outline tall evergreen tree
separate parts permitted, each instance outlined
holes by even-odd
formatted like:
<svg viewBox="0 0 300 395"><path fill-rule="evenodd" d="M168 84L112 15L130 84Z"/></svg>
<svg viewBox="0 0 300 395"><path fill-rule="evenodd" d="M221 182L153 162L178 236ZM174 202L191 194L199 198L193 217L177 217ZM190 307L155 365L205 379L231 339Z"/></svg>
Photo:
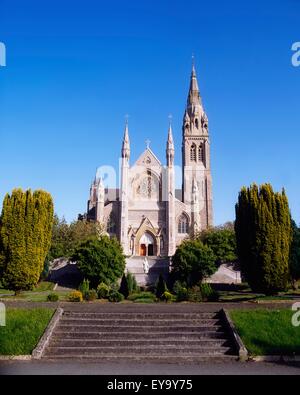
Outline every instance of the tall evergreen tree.
<svg viewBox="0 0 300 395"><path fill-rule="evenodd" d="M290 270L291 278L293 283L298 280L300 279L300 228L296 225L295 221L292 221L292 231L293 235L291 247L290 252Z"/></svg>
<svg viewBox="0 0 300 395"><path fill-rule="evenodd" d="M270 184L264 184L259 187L254 184L249 188L243 187L239 194L238 201L236 205L236 215L235 228L237 243L237 250L242 272L249 284L251 288L255 291L271 294L286 289L289 278L289 254L292 234L291 231L291 218L287 199L284 190L280 193L275 193Z"/></svg>
<svg viewBox="0 0 300 395"><path fill-rule="evenodd" d="M53 218L53 203L51 195L45 191L39 190L32 193L31 190L24 192L20 189L14 189L11 195L7 194L4 199L2 212L0 222L0 250L1 280L6 287L16 290L26 289L30 289L36 285L43 270L46 256L50 248Z"/></svg>

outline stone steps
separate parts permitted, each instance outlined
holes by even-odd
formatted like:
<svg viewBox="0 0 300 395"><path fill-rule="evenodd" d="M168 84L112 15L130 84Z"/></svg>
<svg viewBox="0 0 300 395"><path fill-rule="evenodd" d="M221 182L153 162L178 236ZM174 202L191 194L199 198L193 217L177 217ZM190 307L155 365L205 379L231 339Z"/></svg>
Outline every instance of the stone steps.
<svg viewBox="0 0 300 395"><path fill-rule="evenodd" d="M166 347L177 346L184 346L188 343L189 346L195 347L199 347L205 346L214 347L227 346L231 344L225 339L212 339L192 340L187 337L183 339L174 338L156 339L155 338L149 339L134 339L114 338L110 338L106 340L102 339L62 338L52 338L52 346L55 347L114 347L131 347L156 346L158 345Z"/></svg>
<svg viewBox="0 0 300 395"><path fill-rule="evenodd" d="M195 332L185 332L184 334L180 332L161 332L147 333L147 339L169 339L169 338L173 341L189 339L223 339L223 340L227 339L226 334L221 331L217 332L213 330L205 330L207 331ZM81 332L71 331L65 331L57 329L53 336L53 339L61 338L66 339L111 339L109 338L117 339L124 338L124 332L97 332L85 331ZM126 332L126 339L145 339L145 334L140 332Z"/></svg>
<svg viewBox="0 0 300 395"><path fill-rule="evenodd" d="M174 356L180 354L195 356L200 354L213 355L217 354L220 355L227 354L231 351L230 347L219 346L217 347L202 346L190 348L190 345L180 346L176 344L161 347L158 351L157 345L150 346L130 347L130 349L126 346L118 346L117 351L118 355L141 355L165 355ZM114 354L117 348L113 346L91 347L86 347L72 346L68 347L64 346L52 346L48 348L47 353L56 355L60 354L77 355L107 355Z"/></svg>
<svg viewBox="0 0 300 395"><path fill-rule="evenodd" d="M142 327L157 326L161 327L165 326L169 328L176 326L186 326L186 320L182 319L158 319L154 321L151 319L145 319L141 320L137 319L112 319L90 318L65 318L63 322L64 325L79 326L83 325L102 326L113 326L124 327L122 326L131 327L129 326ZM189 320L189 324L195 326L216 326L220 325L220 321L217 319L202 319L198 318Z"/></svg>
<svg viewBox="0 0 300 395"><path fill-rule="evenodd" d="M106 355L82 355L78 354L78 355L67 354L61 355L52 354L47 356L47 359L51 361L62 360L70 360L72 361L77 360L81 360L98 363L101 361L101 363L106 362L129 362L127 361L136 362L154 363L158 364L162 363L167 364L192 364L206 362L220 363L224 363L237 360L237 356L233 355L219 354L203 354L195 356L187 355L182 354L173 356L172 355L164 356L159 355L161 354L153 355L149 356L148 354L140 355L129 354L125 355L108 354Z"/></svg>
<svg viewBox="0 0 300 395"><path fill-rule="evenodd" d="M111 313L93 312L64 311L63 319L71 317L74 318L87 318L108 319L113 319L117 318L124 319L128 318L133 319L157 319L169 319L167 320L176 319L203 319L201 318L210 319L218 319L219 317L218 312L184 313L178 313L174 312L170 313L169 312L163 313L159 313L129 312L131 313L125 312Z"/></svg>
<svg viewBox="0 0 300 395"><path fill-rule="evenodd" d="M74 312L66 311L56 327L44 354L42 358L57 359L114 360L129 360L152 361L173 363L198 362L208 360L223 360L238 358L223 326L222 318L215 312L200 313L149 313L145 312L135 313Z"/></svg>
<svg viewBox="0 0 300 395"><path fill-rule="evenodd" d="M167 278L169 271L169 267L170 263L168 259L160 257L147 257L149 268L149 270L147 274L144 273L143 263L144 261L144 257L134 256L126 259L126 270L132 273L135 277L138 285L145 286L154 285L158 278L161 273Z"/></svg>

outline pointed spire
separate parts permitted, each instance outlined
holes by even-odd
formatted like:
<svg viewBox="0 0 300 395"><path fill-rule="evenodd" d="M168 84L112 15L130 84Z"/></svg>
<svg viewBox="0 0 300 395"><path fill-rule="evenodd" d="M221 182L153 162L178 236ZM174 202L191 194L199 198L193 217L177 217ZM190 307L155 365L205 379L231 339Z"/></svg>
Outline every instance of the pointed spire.
<svg viewBox="0 0 300 395"><path fill-rule="evenodd" d="M130 155L130 144L128 128L128 119L126 116L125 127L124 136L123 140L122 149L122 157L125 158L129 159Z"/></svg>
<svg viewBox="0 0 300 395"><path fill-rule="evenodd" d="M194 58L193 56L192 70L191 75L189 92L188 97L188 103L187 101L188 106L201 104L201 101L199 89L194 62Z"/></svg>
<svg viewBox="0 0 300 395"><path fill-rule="evenodd" d="M169 116L169 123L168 136L166 148L166 152L167 162L168 166L172 166L174 162L174 154L175 150L174 149L174 142L173 138L171 120L171 116Z"/></svg>
<svg viewBox="0 0 300 395"><path fill-rule="evenodd" d="M169 126L168 133L167 148L173 148L174 150L174 143L172 131L172 117L170 114L169 119Z"/></svg>

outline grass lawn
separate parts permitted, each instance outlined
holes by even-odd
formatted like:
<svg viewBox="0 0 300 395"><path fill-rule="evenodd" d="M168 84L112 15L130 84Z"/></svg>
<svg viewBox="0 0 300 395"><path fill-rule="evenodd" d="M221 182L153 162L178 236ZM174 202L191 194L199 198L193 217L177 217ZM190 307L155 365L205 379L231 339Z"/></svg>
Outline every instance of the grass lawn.
<svg viewBox="0 0 300 395"><path fill-rule="evenodd" d="M257 310L234 310L229 313L235 325L238 332L251 355L288 355L295 354L300 355L300 327L294 327L291 322L292 316L295 312L286 309L278 310L272 310L261 309Z"/></svg>
<svg viewBox="0 0 300 395"><path fill-rule="evenodd" d="M35 309L24 309L8 308L6 314L6 327L0 327L0 355L25 355L30 354L37 344L54 312L54 309L43 308Z"/></svg>
<svg viewBox="0 0 300 395"><path fill-rule="evenodd" d="M15 295L10 296L10 295L0 297L2 298L0 299L7 300L17 300L35 302L45 302L47 301L47 297L52 291L36 292L37 291L22 291L19 295L15 296ZM68 291L62 290L64 291L54 291L53 292L59 295L59 299L60 301L64 301L68 300L68 296L69 294L72 290Z"/></svg>
<svg viewBox="0 0 300 395"><path fill-rule="evenodd" d="M4 294L2 295L9 294L7 295L14 293L14 291L9 290L1 288L0 289L0 294Z"/></svg>
<svg viewBox="0 0 300 395"><path fill-rule="evenodd" d="M52 282L42 281L41 282L37 284L37 285L33 290L33 291L38 292L48 291L52 291L55 285L56 284Z"/></svg>

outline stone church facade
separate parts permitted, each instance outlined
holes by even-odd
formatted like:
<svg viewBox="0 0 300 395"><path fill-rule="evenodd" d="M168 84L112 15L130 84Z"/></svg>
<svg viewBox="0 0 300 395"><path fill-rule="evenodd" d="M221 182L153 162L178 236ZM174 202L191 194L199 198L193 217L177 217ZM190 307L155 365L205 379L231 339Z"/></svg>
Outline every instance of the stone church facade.
<svg viewBox="0 0 300 395"><path fill-rule="evenodd" d="M134 164L130 164L131 149L129 128L126 122L121 152L121 183L119 189L105 189L102 179L96 177L90 188L90 197L88 203L87 219L98 221L103 224L110 236L116 236L119 240L123 247L125 255L133 257L169 257L173 255L178 245L189 235L205 229L212 225L213 221L212 204L212 183L210 161L210 145L208 125L208 119L204 110L200 94L195 69L193 65L191 76L186 108L183 116L182 135L182 189L175 189L175 180L174 159L175 155L174 142L171 123L166 134L166 156L164 165L157 157L148 145L145 150Z"/></svg>

